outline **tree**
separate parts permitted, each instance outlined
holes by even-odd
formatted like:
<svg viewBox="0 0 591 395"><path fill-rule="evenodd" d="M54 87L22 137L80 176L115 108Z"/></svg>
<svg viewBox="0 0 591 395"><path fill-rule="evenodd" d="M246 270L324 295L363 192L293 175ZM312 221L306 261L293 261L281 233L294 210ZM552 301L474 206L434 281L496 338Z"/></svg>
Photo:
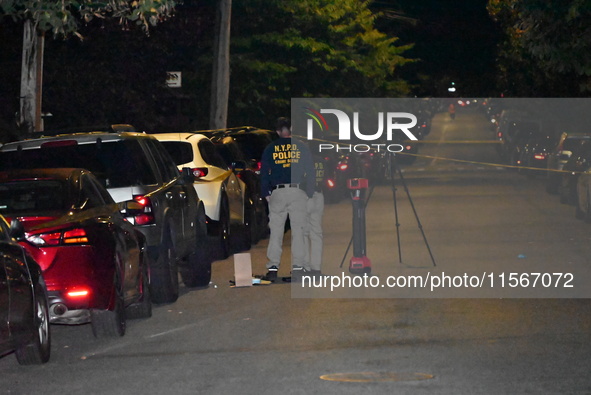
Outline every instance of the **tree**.
<svg viewBox="0 0 591 395"><path fill-rule="evenodd" d="M61 35L66 36L73 34L80 36L78 31L81 21L88 22L95 18L117 18L123 26L133 22L146 30L172 14L177 3L173 0L111 0L107 3L102 1L88 0L72 0L50 1L26 0L1 0L0 5L0 15L9 16L16 20L24 20L23 49L23 55L21 77L21 101L19 115L19 121L24 137L30 136L38 125L40 107L43 43L38 37L50 32L54 35Z"/></svg>
<svg viewBox="0 0 591 395"><path fill-rule="evenodd" d="M412 45L396 45L398 40L377 30L374 26L378 16L369 9L369 1L349 0L336 1L322 0L246 0L236 4L234 14L242 16L233 21L231 96L236 113L248 113L252 119L267 120L288 112L291 97L396 97L408 95L409 89L408 84L397 76L398 68L410 62L403 55Z"/></svg>
<svg viewBox="0 0 591 395"><path fill-rule="evenodd" d="M587 49L591 44L591 26L588 22L591 15L591 0L546 1L542 0L488 0L488 11L502 27L505 33L505 40L502 44L499 59L502 86L508 94L523 96L578 96L587 95L591 90L591 55Z"/></svg>

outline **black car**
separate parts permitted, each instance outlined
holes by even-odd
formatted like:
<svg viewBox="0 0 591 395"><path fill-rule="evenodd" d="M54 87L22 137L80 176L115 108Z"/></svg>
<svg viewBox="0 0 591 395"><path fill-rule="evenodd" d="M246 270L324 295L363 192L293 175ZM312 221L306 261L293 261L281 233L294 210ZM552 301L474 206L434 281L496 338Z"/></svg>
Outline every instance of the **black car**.
<svg viewBox="0 0 591 395"><path fill-rule="evenodd" d="M559 191L560 199L561 203L578 206L578 198L577 185L580 174L588 170L591 166L591 142L586 141L578 146L564 166L563 169Z"/></svg>
<svg viewBox="0 0 591 395"><path fill-rule="evenodd" d="M13 238L24 239L24 229L16 220L10 228L4 217L0 216L0 351L0 356L14 351L18 362L22 365L39 364L47 362L50 358L51 340L49 325L49 314L47 292L40 267Z"/></svg>
<svg viewBox="0 0 591 395"><path fill-rule="evenodd" d="M219 134L210 138L215 145L218 152L227 164L246 185L245 196L245 210L252 244L256 244L259 240L268 234L268 219L267 204L266 200L261 197L261 186L258 162L248 158L243 150L244 146L239 144L231 134Z"/></svg>
<svg viewBox="0 0 591 395"><path fill-rule="evenodd" d="M577 151L579 146L587 142L591 141L591 133L577 133L563 132L560 137L557 144L548 152L547 164L546 191L551 194L558 194L561 182L562 175L561 172L573 153Z"/></svg>

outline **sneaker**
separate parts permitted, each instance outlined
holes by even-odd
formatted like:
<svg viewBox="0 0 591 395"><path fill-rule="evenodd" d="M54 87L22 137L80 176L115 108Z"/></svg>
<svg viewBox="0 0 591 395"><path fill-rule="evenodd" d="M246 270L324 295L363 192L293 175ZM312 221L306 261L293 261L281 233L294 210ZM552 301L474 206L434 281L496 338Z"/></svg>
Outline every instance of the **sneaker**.
<svg viewBox="0 0 591 395"><path fill-rule="evenodd" d="M266 280L273 282L277 280L277 276L278 270L277 266L271 266L268 270L268 271L265 277Z"/></svg>
<svg viewBox="0 0 591 395"><path fill-rule="evenodd" d="M292 269L291 276L291 280L292 282L296 282L301 281L302 277L308 273L304 267L298 266L293 266Z"/></svg>

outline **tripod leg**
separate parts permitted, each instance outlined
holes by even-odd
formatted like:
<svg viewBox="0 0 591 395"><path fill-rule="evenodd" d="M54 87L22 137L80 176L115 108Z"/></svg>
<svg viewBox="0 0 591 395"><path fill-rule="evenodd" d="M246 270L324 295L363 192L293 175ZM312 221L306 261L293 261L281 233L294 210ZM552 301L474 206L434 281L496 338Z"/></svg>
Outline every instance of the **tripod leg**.
<svg viewBox="0 0 591 395"><path fill-rule="evenodd" d="M391 185L393 197L393 202L394 206L396 231L398 251L399 259L399 263L402 263L401 247L400 232L399 230L400 226L398 213L396 193L395 176L396 172L395 171L395 159L393 158L394 154L390 154L390 171Z"/></svg>
<svg viewBox="0 0 591 395"><path fill-rule="evenodd" d="M432 261L433 266L436 266L435 260L431 250L425 234L421 223L413 202L408 188L403 176L401 169L398 166L396 162L395 155L393 157L393 163L400 178L402 184L408 197L410 204L417 222L419 230L420 230L425 244L427 248L429 254Z"/></svg>

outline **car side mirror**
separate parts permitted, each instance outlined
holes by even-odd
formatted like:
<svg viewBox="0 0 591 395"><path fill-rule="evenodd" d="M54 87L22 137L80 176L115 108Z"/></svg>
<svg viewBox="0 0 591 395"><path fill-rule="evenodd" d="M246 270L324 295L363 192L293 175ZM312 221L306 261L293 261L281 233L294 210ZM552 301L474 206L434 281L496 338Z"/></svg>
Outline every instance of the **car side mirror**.
<svg viewBox="0 0 591 395"><path fill-rule="evenodd" d="M20 241L25 239L25 231L24 227L22 223L16 219L14 219L11 221L9 233L10 237L14 238L15 240Z"/></svg>

